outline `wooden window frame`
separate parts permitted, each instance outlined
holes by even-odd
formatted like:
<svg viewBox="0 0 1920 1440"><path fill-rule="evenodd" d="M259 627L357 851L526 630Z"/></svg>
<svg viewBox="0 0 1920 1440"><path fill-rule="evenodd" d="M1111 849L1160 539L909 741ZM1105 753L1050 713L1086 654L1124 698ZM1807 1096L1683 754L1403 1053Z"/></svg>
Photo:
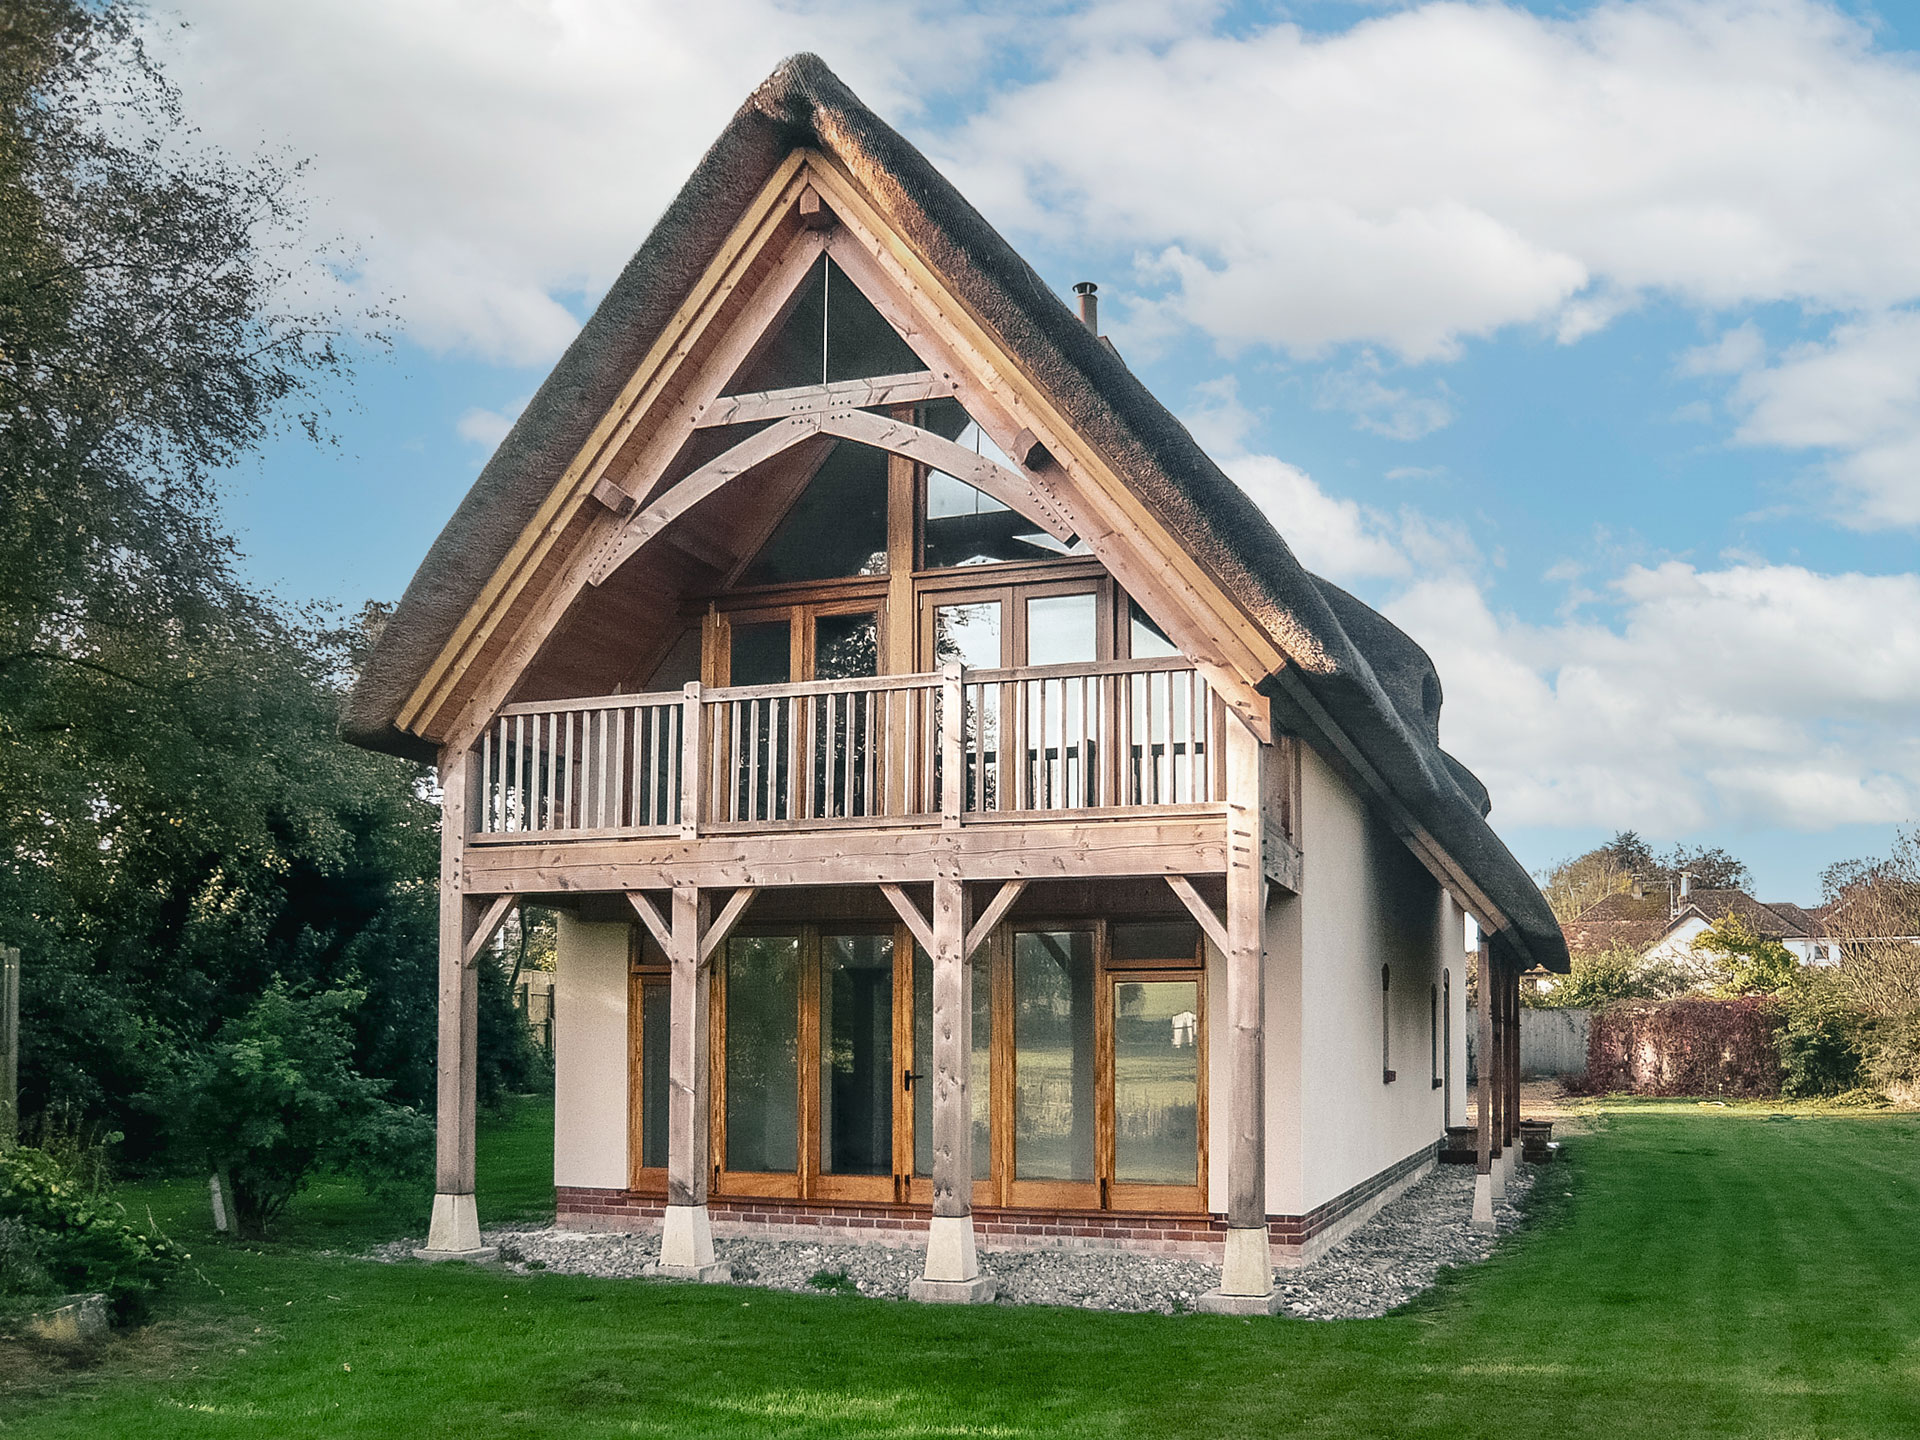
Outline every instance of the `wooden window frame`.
<svg viewBox="0 0 1920 1440"><path fill-rule="evenodd" d="M1193 955L1122 961L1112 959L1112 922L1100 917L1062 916L1003 923L993 930L973 963L987 968L991 1017L988 1173L972 1182L974 1206L1107 1213L1207 1213L1209 1155L1209 980L1203 942L1196 932ZM894 1072L911 1069L916 1015L914 938L904 925L873 921L805 922L743 926L728 939L786 935L799 944L797 1117L798 1147L794 1172L735 1171L726 1167L727 945L716 954L710 993L709 1127L714 1195L827 1203L908 1203L925 1207L932 1202L932 1177L915 1175L915 1104L904 1088L894 1091L892 1175L839 1177L826 1172L820 1150L821 1078L819 1053L824 941L832 935L889 934L893 937ZM1014 1127L1017 1057L1014 1032L1013 955L1017 933L1076 930L1092 934L1094 1029L1094 1179L1089 1181L1017 1180ZM1190 1186L1122 1182L1115 1179L1113 985L1155 980L1192 982L1197 999L1197 1182ZM665 982L664 966L637 960L629 976L630 1155L638 1161L641 1112L640 1069L643 986ZM645 1171L630 1162L634 1193L665 1193L665 1170Z"/></svg>
<svg viewBox="0 0 1920 1440"><path fill-rule="evenodd" d="M670 986L670 970L666 956L638 926L630 928L627 1009L628 1065L628 1191L638 1195L665 1197L668 1187L667 1168L643 1166L644 1088L644 1040L645 992L648 987Z"/></svg>

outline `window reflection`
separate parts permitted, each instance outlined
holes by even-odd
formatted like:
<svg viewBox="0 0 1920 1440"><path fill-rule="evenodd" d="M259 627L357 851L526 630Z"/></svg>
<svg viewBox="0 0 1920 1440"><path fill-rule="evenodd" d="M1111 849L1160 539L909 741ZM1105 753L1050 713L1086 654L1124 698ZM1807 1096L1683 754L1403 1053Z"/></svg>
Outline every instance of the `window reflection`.
<svg viewBox="0 0 1920 1440"><path fill-rule="evenodd" d="M1189 1185L1198 1183L1199 1005L1196 981L1122 981L1114 986L1113 1049L1114 1125L1114 1178L1119 1182Z"/></svg>
<svg viewBox="0 0 1920 1440"><path fill-rule="evenodd" d="M726 1021L726 1162L728 1170L791 1172L798 1167L798 1071L799 939L795 936L748 936L732 938L727 944Z"/></svg>
<svg viewBox="0 0 1920 1440"><path fill-rule="evenodd" d="M1015 1086L1015 1175L1022 1180L1090 1181L1094 1180L1094 1029L1092 936L1086 932L1021 932L1015 936L1014 970Z"/></svg>

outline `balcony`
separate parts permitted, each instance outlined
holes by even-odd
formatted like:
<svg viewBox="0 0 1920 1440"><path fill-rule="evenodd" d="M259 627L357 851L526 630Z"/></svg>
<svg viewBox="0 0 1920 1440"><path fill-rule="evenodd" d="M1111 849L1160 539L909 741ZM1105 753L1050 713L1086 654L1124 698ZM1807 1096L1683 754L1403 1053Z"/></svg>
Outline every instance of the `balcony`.
<svg viewBox="0 0 1920 1440"><path fill-rule="evenodd" d="M1158 659L1009 669L980 669L763 686L714 688L514 704L503 708L475 747L479 783L469 810L472 837L483 844L887 828L952 828L991 823L1222 815L1226 792L1223 704L1191 665Z"/></svg>

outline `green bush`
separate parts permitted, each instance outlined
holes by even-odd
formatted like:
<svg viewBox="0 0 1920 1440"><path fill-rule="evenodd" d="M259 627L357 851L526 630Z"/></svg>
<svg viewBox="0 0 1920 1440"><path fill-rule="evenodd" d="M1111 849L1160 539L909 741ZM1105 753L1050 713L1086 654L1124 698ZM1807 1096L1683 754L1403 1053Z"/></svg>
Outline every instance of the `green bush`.
<svg viewBox="0 0 1920 1440"><path fill-rule="evenodd" d="M208 1170L228 1177L236 1227L241 1235L258 1239L323 1165L358 1176L376 1190L426 1193L433 1135L431 1122L409 1107L391 1104L383 1097L388 1083L361 1075L351 1066L352 1038L348 1020L362 996L346 989L301 996L276 979L239 1018L226 1022L213 1040L183 1061L162 1104L182 1150L201 1156Z"/></svg>
<svg viewBox="0 0 1920 1440"><path fill-rule="evenodd" d="M1865 1072L1869 1084L1892 1100L1905 1104L1920 1103L1920 1008L1881 1022L1874 1028L1869 1041Z"/></svg>
<svg viewBox="0 0 1920 1440"><path fill-rule="evenodd" d="M100 1292L107 1295L117 1318L125 1322L143 1317L152 1293L179 1257L177 1248L151 1224L136 1225L105 1185L101 1167L89 1156L80 1163L58 1148L19 1147L0 1153L0 1221L8 1230L0 1242L0 1274L19 1293Z"/></svg>
<svg viewBox="0 0 1920 1440"><path fill-rule="evenodd" d="M1608 951L1577 954L1571 958L1570 973L1538 994L1523 990L1523 1002L1534 1008L1598 1008L1618 1002L1675 998L1686 991L1689 981L1673 965L1643 961L1631 947L1616 947Z"/></svg>
<svg viewBox="0 0 1920 1440"><path fill-rule="evenodd" d="M1806 970L1775 994L1782 1006L1780 1024L1776 1037L1782 1069L1782 1094L1790 1098L1836 1096L1856 1089L1861 1083L1871 1027L1849 1004L1839 985L1830 974Z"/></svg>

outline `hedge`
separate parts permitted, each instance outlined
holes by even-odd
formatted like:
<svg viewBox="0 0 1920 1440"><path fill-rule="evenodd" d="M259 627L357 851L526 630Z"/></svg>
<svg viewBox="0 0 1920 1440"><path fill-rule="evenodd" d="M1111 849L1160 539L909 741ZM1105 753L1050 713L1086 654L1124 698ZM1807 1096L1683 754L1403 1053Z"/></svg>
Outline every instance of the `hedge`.
<svg viewBox="0 0 1920 1440"><path fill-rule="evenodd" d="M1587 1075L1583 1087L1591 1093L1632 1093L1661 1096L1716 1094L1757 1099L1780 1095L1783 1075L1776 1037L1782 1020L1778 1003L1762 996L1729 999L1685 998L1668 1001L1625 1003L1597 1011L1591 1016Z"/></svg>

